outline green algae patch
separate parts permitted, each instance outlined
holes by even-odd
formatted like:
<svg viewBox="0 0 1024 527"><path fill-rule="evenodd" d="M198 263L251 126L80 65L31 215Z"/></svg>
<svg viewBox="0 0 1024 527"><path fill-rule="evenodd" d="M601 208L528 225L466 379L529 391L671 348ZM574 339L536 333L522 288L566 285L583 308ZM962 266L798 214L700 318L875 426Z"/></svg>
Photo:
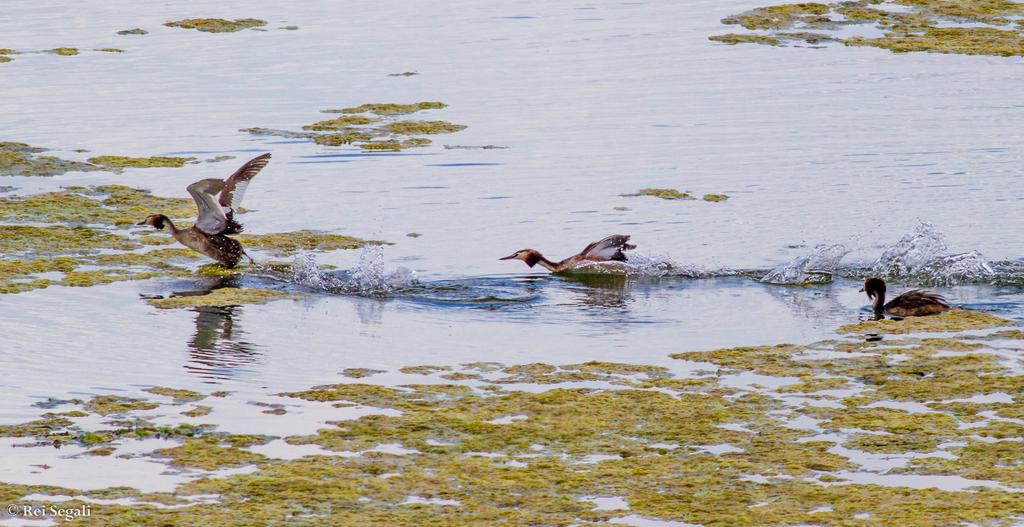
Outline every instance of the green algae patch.
<svg viewBox="0 0 1024 527"><path fill-rule="evenodd" d="M46 149L15 142L0 142L0 176L6 175L21 176L53 176L72 171L89 171L102 170L100 167L87 163L62 159L54 156L38 155L46 150Z"/></svg>
<svg viewBox="0 0 1024 527"><path fill-rule="evenodd" d="M410 374L429 375L452 370L452 368L448 366L424 365L420 365L416 366L408 366L400 368L400 373Z"/></svg>
<svg viewBox="0 0 1024 527"><path fill-rule="evenodd" d="M157 457L169 459L172 466L210 470L229 467L234 467L258 463L267 460L262 455L235 447L224 447L219 445L216 439L208 438L188 439L181 445L175 447L157 450L152 453Z"/></svg>
<svg viewBox="0 0 1024 527"><path fill-rule="evenodd" d="M703 201L712 202L720 202L728 200L729 196L722 194L706 194L702 197Z"/></svg>
<svg viewBox="0 0 1024 527"><path fill-rule="evenodd" d="M187 164L197 162L196 158L190 157L167 157L163 156L143 157L107 156L97 156L88 159L87 162L97 165L116 169L131 168L179 168L183 167Z"/></svg>
<svg viewBox="0 0 1024 527"><path fill-rule="evenodd" d="M319 232L306 230L283 233L248 235L244 234L237 237L245 247L264 250L276 256L291 256L300 251L329 251L345 249L355 249L370 245L381 245L386 242L367 240L345 235Z"/></svg>
<svg viewBox="0 0 1024 527"><path fill-rule="evenodd" d="M457 132L466 128L466 126L438 120L434 121L422 121L411 120L407 121L399 121L388 123L380 128L390 133L402 135L444 134Z"/></svg>
<svg viewBox="0 0 1024 527"><path fill-rule="evenodd" d="M47 226L41 227L26 225L5 225L0 236L0 251L6 256L17 254L55 256L59 255L91 253L103 249L131 250L137 248L137 244L126 238L97 229L84 227Z"/></svg>
<svg viewBox="0 0 1024 527"><path fill-rule="evenodd" d="M344 114L335 118L315 122L302 126L303 132L253 127L239 130L255 135L310 139L317 144L325 146L355 146L365 151L393 152L431 145L431 140L424 136L453 133L462 130L467 126L440 120L398 120L399 116L423 110L445 108L446 104L439 102L422 102L411 104L394 104L374 103L336 110L330 109L321 112Z"/></svg>
<svg viewBox="0 0 1024 527"><path fill-rule="evenodd" d="M134 28L132 29L116 31L118 35L144 35L149 33L145 29L139 28Z"/></svg>
<svg viewBox="0 0 1024 527"><path fill-rule="evenodd" d="M85 409L91 412L104 416L115 414L122 414L134 411L143 410L149 410L157 408L158 404L146 401L141 399L111 395L95 396L85 404Z"/></svg>
<svg viewBox="0 0 1024 527"><path fill-rule="evenodd" d="M213 307L232 306L250 304L264 304L272 301L293 298L294 295L280 291L264 289L224 287L224 288L216 289L205 295L183 296L173 296L168 298L154 299L148 299L147 302L152 306L163 309L174 309L200 307Z"/></svg>
<svg viewBox="0 0 1024 527"><path fill-rule="evenodd" d="M191 390L162 387L153 387L142 390L148 393L170 397L177 403L198 401L206 397L202 394Z"/></svg>
<svg viewBox="0 0 1024 527"><path fill-rule="evenodd" d="M122 53L126 52L122 49L118 48L100 48L95 50L97 51L109 53Z"/></svg>
<svg viewBox="0 0 1024 527"><path fill-rule="evenodd" d="M1024 27L1018 18L1024 15L1024 5L1006 0L977 0L958 2L943 0L863 0L850 2L781 4L757 8L721 19L724 25L738 25L750 30L765 31L761 33L714 35L709 40L734 44L745 42L777 46L788 40L801 40L812 44L836 41L848 46L865 46L886 49L896 53L919 52L972 55L1024 56ZM860 36L844 38L805 30L833 30L852 25L872 25L883 34L877 37Z"/></svg>
<svg viewBox="0 0 1024 527"><path fill-rule="evenodd" d="M375 136L367 132L356 130L349 130L339 133L322 134L312 137L315 143L326 146L338 146L351 144L359 142L370 141Z"/></svg>
<svg viewBox="0 0 1024 527"><path fill-rule="evenodd" d="M208 415L211 413L212 409L211 407L202 405L197 405L191 409L181 412L181 415L189 417L200 417Z"/></svg>
<svg viewBox="0 0 1024 527"><path fill-rule="evenodd" d="M655 197L667 200L691 200L696 199L687 192L683 192L675 189L665 188L645 188L631 194L623 194L622 196L627 197L648 196Z"/></svg>
<svg viewBox="0 0 1024 527"><path fill-rule="evenodd" d="M367 151L399 151L408 148L414 148L426 146L432 142L428 139L422 138L414 138L401 141L372 141L361 143L360 148Z"/></svg>
<svg viewBox="0 0 1024 527"><path fill-rule="evenodd" d="M1010 325L1010 321L1000 317L980 312L961 309L953 309L942 314L923 317L910 317L900 320L863 321L856 324L848 324L840 327L837 331L841 333L852 333L863 334L872 333L901 334L923 332L951 332L989 328Z"/></svg>
<svg viewBox="0 0 1024 527"><path fill-rule="evenodd" d="M726 44L732 45L744 43L750 43L774 46L782 44L779 38L773 36L754 34L742 34L731 33L727 34L710 36L709 40Z"/></svg>
<svg viewBox="0 0 1024 527"><path fill-rule="evenodd" d="M366 368L347 368L342 371L341 374L347 377L352 378L363 378L383 373L386 371Z"/></svg>
<svg viewBox="0 0 1024 527"><path fill-rule="evenodd" d="M79 54L79 49L71 47L61 47L48 50L48 54L49 53L62 56L73 56Z"/></svg>
<svg viewBox="0 0 1024 527"><path fill-rule="evenodd" d="M253 18L249 18L230 20L219 18L194 18L165 22L163 26L187 29L194 29L202 32L215 33L225 33L241 31L241 30L265 26L267 22L263 20Z"/></svg>
<svg viewBox="0 0 1024 527"><path fill-rule="evenodd" d="M829 5L818 3L795 3L793 4L782 4L758 8L722 19L722 24L739 25L749 30L768 29L788 29L799 23L815 25L828 24L832 21L826 16L830 10Z"/></svg>
<svg viewBox="0 0 1024 527"><path fill-rule="evenodd" d="M379 119L360 115L344 115L337 118L321 121L308 125L303 126L303 130L320 131L328 131L345 130L354 125L365 125L379 121Z"/></svg>
<svg viewBox="0 0 1024 527"><path fill-rule="evenodd" d="M106 185L95 187L69 187L56 192L49 192L24 196L0 197L0 222L52 222L73 225L105 224L120 227L133 226L151 213L158 211L174 219L191 217L196 213L194 201L188 198L167 198L154 196L149 191L117 185Z"/></svg>
<svg viewBox="0 0 1024 527"><path fill-rule="evenodd" d="M0 63L4 63L13 61L14 59L2 54L0 54Z"/></svg>
<svg viewBox="0 0 1024 527"><path fill-rule="evenodd" d="M889 50L896 53L919 52L972 55L1024 56L1024 36L1019 30L990 28L928 27L919 33L892 35L875 38L852 37L843 41L847 46L870 46Z"/></svg>
<svg viewBox="0 0 1024 527"><path fill-rule="evenodd" d="M378 103L369 103L347 108L322 110L323 113L344 113L348 114L361 113L372 113L383 116L402 115L413 113L424 110L437 109L442 109L447 106L445 103L437 101L429 101L410 104Z"/></svg>

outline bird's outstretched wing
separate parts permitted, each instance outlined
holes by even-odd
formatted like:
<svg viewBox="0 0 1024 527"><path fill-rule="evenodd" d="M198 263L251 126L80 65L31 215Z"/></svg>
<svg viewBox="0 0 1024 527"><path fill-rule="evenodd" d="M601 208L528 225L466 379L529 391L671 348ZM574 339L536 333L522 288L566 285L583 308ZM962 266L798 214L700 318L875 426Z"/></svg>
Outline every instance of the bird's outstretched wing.
<svg viewBox="0 0 1024 527"><path fill-rule="evenodd" d="M224 182L218 179L206 179L195 182L186 188L196 203L198 211L198 215L195 227L202 232L211 235L221 234L227 226L228 220L217 201L215 197L224 188Z"/></svg>
<svg viewBox="0 0 1024 527"><path fill-rule="evenodd" d="M628 243L630 235L611 235L590 244L581 251L580 255L588 259L601 260L626 261L628 257L622 252L625 250L635 249L636 246Z"/></svg>
<svg viewBox="0 0 1024 527"><path fill-rule="evenodd" d="M219 195L219 203L222 207L226 208L225 213L233 211L239 207L250 180L264 168L269 162L271 157L271 153L265 153L250 160L237 169L235 172L224 181L224 186Z"/></svg>

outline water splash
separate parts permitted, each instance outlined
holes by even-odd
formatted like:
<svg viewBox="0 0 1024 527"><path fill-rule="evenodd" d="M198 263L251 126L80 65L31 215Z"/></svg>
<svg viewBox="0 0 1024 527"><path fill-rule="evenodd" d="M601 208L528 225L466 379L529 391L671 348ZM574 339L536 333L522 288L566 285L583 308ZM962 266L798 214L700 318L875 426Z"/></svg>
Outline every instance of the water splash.
<svg viewBox="0 0 1024 527"><path fill-rule="evenodd" d="M381 298L391 296L397 292L417 285L418 281L413 271L403 267L389 273L385 270L383 252L381 246L371 246L361 249L359 265L346 272L335 273L324 271L311 256L307 255L296 258L292 268L291 281L297 284L331 293Z"/></svg>
<svg viewBox="0 0 1024 527"><path fill-rule="evenodd" d="M613 261L603 262L594 262L586 261L576 265L574 270L579 272L616 274L637 278L657 278L668 277L691 278L696 279L736 275L737 272L728 268L713 269L691 264L681 264L664 255L654 256L648 256L640 254L631 254L626 262Z"/></svg>
<svg viewBox="0 0 1024 527"><path fill-rule="evenodd" d="M948 286L966 283L980 283L993 281L997 275L993 267L982 255L975 251L951 255L946 254L947 248L944 237L931 223L923 222L910 233L904 236L895 244L887 248L874 264L871 271L882 278L923 285Z"/></svg>
<svg viewBox="0 0 1024 527"><path fill-rule="evenodd" d="M916 281L926 285L949 286L965 283L990 282L996 277L996 273L991 264L975 251L967 253L938 257L923 265L913 276Z"/></svg>
<svg viewBox="0 0 1024 527"><path fill-rule="evenodd" d="M929 262L945 253L947 249L943 234L936 229L931 223L923 222L916 227L914 231L904 236L896 243L886 249L873 265L872 270L875 275L888 279L898 279L913 275Z"/></svg>
<svg viewBox="0 0 1024 527"><path fill-rule="evenodd" d="M786 285L797 285L830 283L836 273L842 259L850 250L841 244L826 245L822 244L816 246L811 253L797 258L772 270L760 279L762 283Z"/></svg>

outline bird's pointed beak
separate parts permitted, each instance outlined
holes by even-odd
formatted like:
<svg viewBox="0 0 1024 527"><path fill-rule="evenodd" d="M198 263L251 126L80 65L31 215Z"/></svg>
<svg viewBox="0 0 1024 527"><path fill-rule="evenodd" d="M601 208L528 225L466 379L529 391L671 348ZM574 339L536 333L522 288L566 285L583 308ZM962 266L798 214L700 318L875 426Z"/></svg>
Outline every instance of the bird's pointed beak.
<svg viewBox="0 0 1024 527"><path fill-rule="evenodd" d="M864 288L862 287L861 287L858 292L864 292Z"/></svg>
<svg viewBox="0 0 1024 527"><path fill-rule="evenodd" d="M508 260L515 259L517 255L517 253L515 253L511 255L504 257L498 259L500 260Z"/></svg>
<svg viewBox="0 0 1024 527"><path fill-rule="evenodd" d="M146 222L146 219L135 224L136 225L140 226L148 224Z"/></svg>

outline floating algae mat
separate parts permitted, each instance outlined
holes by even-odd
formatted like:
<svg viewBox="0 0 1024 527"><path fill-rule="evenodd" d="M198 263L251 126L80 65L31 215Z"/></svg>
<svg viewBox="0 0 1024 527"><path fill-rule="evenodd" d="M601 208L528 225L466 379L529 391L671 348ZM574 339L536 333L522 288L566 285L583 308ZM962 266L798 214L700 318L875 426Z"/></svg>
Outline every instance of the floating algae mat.
<svg viewBox="0 0 1024 527"><path fill-rule="evenodd" d="M132 168L180 168L189 163L194 163L198 162L194 157L169 157L163 156L141 157L112 156L111 155L90 157L87 161L93 164L115 169Z"/></svg>
<svg viewBox="0 0 1024 527"><path fill-rule="evenodd" d="M409 366L401 371L431 382L390 387L362 383L359 379L385 372L369 369L346 369L350 382L273 395L275 403L251 403L280 409L263 417L272 423L294 405L339 416L314 433L285 436L225 433L215 425L219 404L232 396L161 387L148 388L144 397L101 395L85 400L49 400L39 406L50 409L38 419L18 425L0 425L0 436L20 447L53 454L52 466L80 456L165 464L188 476L167 492L145 492L110 481L110 488L76 489L53 485L0 484L0 493L11 501L41 503L61 498L67 508L91 501L91 517L75 520L84 525L248 525L278 522L317 525L596 525L635 517L708 526L767 525L1010 525L1024 513L1024 452L1021 448L1024 380L1014 355L1024 344L1024 331L1002 328L1010 322L990 316L981 332L950 333L951 320L890 341L866 342L856 335L807 345L760 346L676 354L674 358L708 366L689 377L678 377L662 366L594 361L567 365L480 362L453 366ZM595 507L594 497L618 498L622 508ZM744 378L773 379L772 388L735 381ZM943 331L941 338L928 336L927 330ZM345 413L359 408L361 417Z"/></svg>
<svg viewBox="0 0 1024 527"><path fill-rule="evenodd" d="M165 22L164 26L188 29L195 29L202 32L216 33L235 32L245 29L254 28L265 26L267 22L263 20L253 18L249 18L230 20L219 18L194 18ZM134 33L129 32L129 34L138 34Z"/></svg>
<svg viewBox="0 0 1024 527"><path fill-rule="evenodd" d="M177 245L169 234L134 225L147 215L158 211L176 220L192 221L196 213L194 201L187 198L166 198L155 196L146 190L117 185L90 187L68 187L59 191L23 196L0 196L0 293L16 293L58 285L79 287L165 276L190 276L197 263L207 261L202 255ZM240 239L247 249L257 254L263 252L277 256L291 256L304 251L330 251L355 248L381 243L338 234L302 230L294 232L240 235ZM192 305L220 305L269 301L274 295L243 291L231 296L222 292L205 299L153 301L161 307L185 307Z"/></svg>
<svg viewBox="0 0 1024 527"><path fill-rule="evenodd" d="M366 151L399 151L404 149L428 146L433 141L423 136L454 133L463 130L467 126L440 120L425 120L403 119L398 117L426 110L439 110L448 106L441 102L427 101L407 104L383 103L369 103L347 108L321 110L322 113L344 114L338 117L319 121L303 126L303 132L258 127L244 128L240 130L255 135L270 135L288 138L305 138L325 146L355 145Z"/></svg>
<svg viewBox="0 0 1024 527"><path fill-rule="evenodd" d="M54 176L69 172L110 171L119 172L126 168L180 168L186 165L199 162L196 158L168 156L134 157L111 155L93 156L85 162L62 159L56 156L42 155L47 149L16 142L0 142L0 176Z"/></svg>
<svg viewBox="0 0 1024 527"><path fill-rule="evenodd" d="M102 170L102 168L88 163L63 159L53 156L39 155L47 149L16 142L0 142L0 176L10 175L31 176L51 176L58 175L71 171L87 171Z"/></svg>
<svg viewBox="0 0 1024 527"><path fill-rule="evenodd" d="M797 41L813 44L835 40L849 46L871 46L898 52L914 51L974 55L1023 56L1024 52L1024 26L1019 21L1024 12L1024 4L1003 0L971 0L960 2L944 0L908 0L882 1L862 0L853 2L780 4L756 8L721 19L724 24L737 26L764 33L734 33L711 36L711 40L729 44L753 43L777 46ZM834 37L825 32L858 25L862 26L873 25L881 34L876 37L857 36L845 38Z"/></svg>
<svg viewBox="0 0 1024 527"><path fill-rule="evenodd" d="M694 200L698 199L688 192L680 191L676 189L666 188L643 188L634 193L622 194L623 197L633 197L644 196L655 197L667 200ZM721 202L729 199L729 196L722 194L705 194L701 199L708 202Z"/></svg>

